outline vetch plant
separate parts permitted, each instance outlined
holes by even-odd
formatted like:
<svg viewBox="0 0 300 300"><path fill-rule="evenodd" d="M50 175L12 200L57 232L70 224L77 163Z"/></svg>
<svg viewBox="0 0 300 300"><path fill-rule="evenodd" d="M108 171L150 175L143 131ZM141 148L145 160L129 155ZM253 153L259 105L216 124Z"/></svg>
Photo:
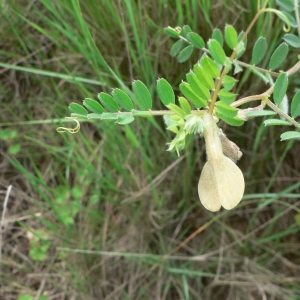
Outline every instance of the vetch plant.
<svg viewBox="0 0 300 300"><path fill-rule="evenodd" d="M205 43L202 37L186 25L182 27L168 27L164 30L169 36L177 40L171 48L171 55L183 63L190 59L192 54L196 50L202 51L202 55L187 74L179 87L181 93L177 103L174 91L170 83L163 78L157 79L157 91L160 101L166 106L167 110L152 110L153 99L149 90L139 79L132 82L132 92L126 92L116 87L110 94L103 92L98 94L98 101L88 98L83 101L83 105L75 103L70 103L71 117L78 125L74 128L59 127L57 132L65 132L76 133L80 128L80 120L110 120L121 125L126 125L132 123L136 117L150 118L154 116L163 116L167 129L175 134L174 138L168 145L168 151L174 151L178 153L186 147L186 137L190 134L199 134L205 138L207 161L204 166L199 180L198 191L201 202L205 208L211 211L218 211L222 206L226 209L233 209L241 200L244 193L245 184L243 175L236 163L242 155L238 146L227 138L217 124L221 120L231 126L241 126L246 121L258 116L270 116L271 118L264 121L265 126L294 126L296 130L283 132L280 140L300 139L300 125L296 120L300 115L300 92L295 93L289 110L288 106L287 91L290 77L300 69L300 61L286 71L279 69L288 58L289 47L300 48L300 22L298 10L298 1L278 0L279 9L269 8L267 0L263 3L257 2L257 13L246 30L238 33L232 25L226 25L223 33L218 29L214 30L210 39ZM283 30L290 33L284 34L282 42L271 55L268 64L268 70L257 66L264 60L268 45L266 37L259 36L253 47L251 61L245 62L240 60L246 49L248 36L258 18L265 13L274 13L285 22ZM251 95L241 98L232 91L237 89L238 81L234 76L247 68L261 80L270 87L264 92L257 95ZM259 105L252 107L240 108L243 104L260 101ZM293 28L297 29L298 35L291 33ZM227 53L226 49L230 49L231 53Z"/></svg>

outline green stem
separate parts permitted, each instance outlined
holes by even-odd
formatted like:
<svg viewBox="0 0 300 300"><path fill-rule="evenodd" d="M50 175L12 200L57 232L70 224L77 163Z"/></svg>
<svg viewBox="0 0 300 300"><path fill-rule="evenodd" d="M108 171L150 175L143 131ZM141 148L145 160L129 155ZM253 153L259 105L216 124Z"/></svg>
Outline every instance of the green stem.
<svg viewBox="0 0 300 300"><path fill-rule="evenodd" d="M280 109L272 102L267 98L262 101L265 101L267 105L275 111L275 112L283 117L288 121L293 124L296 128L300 129L300 124L297 122L291 117L285 113Z"/></svg>

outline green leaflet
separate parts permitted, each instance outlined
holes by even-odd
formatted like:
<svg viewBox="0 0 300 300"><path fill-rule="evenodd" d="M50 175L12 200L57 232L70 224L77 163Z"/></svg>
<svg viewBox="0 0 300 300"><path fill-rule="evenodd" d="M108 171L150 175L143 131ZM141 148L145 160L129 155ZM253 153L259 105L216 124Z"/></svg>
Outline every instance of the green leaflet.
<svg viewBox="0 0 300 300"><path fill-rule="evenodd" d="M102 92L98 94L98 98L102 104L107 110L112 112L116 112L120 111L119 105L117 103L112 96L106 93Z"/></svg>
<svg viewBox="0 0 300 300"><path fill-rule="evenodd" d="M223 41L224 43L223 36L221 30L218 29L214 29L212 34L212 38L216 40L217 40L221 47L223 47Z"/></svg>
<svg viewBox="0 0 300 300"><path fill-rule="evenodd" d="M131 115L125 115L121 114L123 115L119 115L117 119L116 123L120 125L126 125L132 123L134 121L134 117Z"/></svg>
<svg viewBox="0 0 300 300"><path fill-rule="evenodd" d="M104 109L100 104L100 103L94 100L89 98L85 98L84 102L83 100L83 105L92 112L95 113L100 113L100 115L103 111L104 113Z"/></svg>
<svg viewBox="0 0 300 300"><path fill-rule="evenodd" d="M264 125L267 126L273 126L277 125L282 126L289 126L293 125L289 122L284 120L278 119L268 119L264 121Z"/></svg>
<svg viewBox="0 0 300 300"><path fill-rule="evenodd" d="M238 81L235 78L228 75L225 75L222 83L224 87L224 89L229 92L230 92L236 83Z"/></svg>
<svg viewBox="0 0 300 300"><path fill-rule="evenodd" d="M184 25L182 29L182 36L186 38L187 39L189 33L193 32L192 31L191 27L188 25Z"/></svg>
<svg viewBox="0 0 300 300"><path fill-rule="evenodd" d="M118 118L118 114L114 113L102 113L101 118L103 120L117 120Z"/></svg>
<svg viewBox="0 0 300 300"><path fill-rule="evenodd" d="M243 41L243 42L241 41L245 33L242 30L238 36L238 43L236 47L237 54L236 55L236 59L239 59L244 53L246 49L247 45L247 36Z"/></svg>
<svg viewBox="0 0 300 300"><path fill-rule="evenodd" d="M178 106L174 104L169 104L167 107L172 111L178 115L179 116L183 118L185 117L185 114L183 110Z"/></svg>
<svg viewBox="0 0 300 300"><path fill-rule="evenodd" d="M265 116L276 115L276 113L274 111L270 110L257 110L255 111L251 111L246 113L246 116L249 117L256 117Z"/></svg>
<svg viewBox="0 0 300 300"><path fill-rule="evenodd" d="M102 113L98 114L99 113L91 113L87 115L87 118L90 119L100 119L101 121L102 117Z"/></svg>
<svg viewBox="0 0 300 300"><path fill-rule="evenodd" d="M181 50L184 43L184 41L180 39L181 40L179 40L175 43L174 44L171 49L170 52L171 56L173 57L177 56L180 51Z"/></svg>
<svg viewBox="0 0 300 300"><path fill-rule="evenodd" d="M231 106L221 101L218 101L216 104L217 111L218 111L224 116L228 118L232 118L236 116L238 111L238 109Z"/></svg>
<svg viewBox="0 0 300 300"><path fill-rule="evenodd" d="M238 117L236 117L230 118L223 115L218 111L216 111L218 117L228 124L232 126L240 126L244 124L244 120L243 120Z"/></svg>
<svg viewBox="0 0 300 300"><path fill-rule="evenodd" d="M267 42L265 38L263 37L259 37L255 44L253 48L252 55L251 64L255 65L259 63L264 57L266 53L267 49Z"/></svg>
<svg viewBox="0 0 300 300"><path fill-rule="evenodd" d="M286 42L291 46L295 48L299 48L300 46L300 41L299 37L293 34L285 34L283 38L285 41Z"/></svg>
<svg viewBox="0 0 300 300"><path fill-rule="evenodd" d="M187 115L191 114L191 108L189 103L186 98L183 97L179 97L179 100L180 106L183 111L185 115Z"/></svg>
<svg viewBox="0 0 300 300"><path fill-rule="evenodd" d="M81 115L85 116L89 113L88 112L83 106L76 103L72 103L74 102L70 103L69 108L72 113Z"/></svg>
<svg viewBox="0 0 300 300"><path fill-rule="evenodd" d="M272 70L276 69L280 66L282 65L282 64L286 59L289 49L288 45L285 43L283 43L277 47L273 53L270 59L269 65L269 69Z"/></svg>
<svg viewBox="0 0 300 300"><path fill-rule="evenodd" d="M222 65L224 65L226 61L226 55L223 49L219 43L215 40L214 39L210 39L208 42L208 47L210 51L211 56L213 57L215 61Z"/></svg>
<svg viewBox="0 0 300 300"><path fill-rule="evenodd" d="M291 114L293 118L295 118L299 116L300 116L300 91L298 91L294 96L291 103Z"/></svg>
<svg viewBox="0 0 300 300"><path fill-rule="evenodd" d="M218 95L220 100L226 104L229 105L233 102L235 101L237 94L234 94L224 89L221 89Z"/></svg>
<svg viewBox="0 0 300 300"><path fill-rule="evenodd" d="M180 37L180 33L175 29L169 26L165 28L164 29L165 33L171 37L174 38L178 38Z"/></svg>
<svg viewBox="0 0 300 300"><path fill-rule="evenodd" d="M204 48L205 44L204 40L203 39L201 36L194 32L190 32L187 36L187 40L195 47L200 49Z"/></svg>
<svg viewBox="0 0 300 300"><path fill-rule="evenodd" d="M188 60L192 54L194 49L194 46L190 45L186 47L179 53L177 58L180 63L182 63Z"/></svg>
<svg viewBox="0 0 300 300"><path fill-rule="evenodd" d="M281 141L285 140L296 139L300 139L300 132L294 131L287 131L289 132L285 132L279 137L281 137Z"/></svg>
<svg viewBox="0 0 300 300"><path fill-rule="evenodd" d="M206 88L210 89L214 89L214 81L211 75L204 71L204 70L197 62L194 67L194 72L196 75L198 79Z"/></svg>
<svg viewBox="0 0 300 300"><path fill-rule="evenodd" d="M277 79L275 83L273 97L274 95L274 101L278 107L280 105L286 93L288 85L288 77L286 73L281 73Z"/></svg>
<svg viewBox="0 0 300 300"><path fill-rule="evenodd" d="M134 109L132 110L131 111L133 116L143 117L146 118L150 118L154 116L149 112L145 111L139 111Z"/></svg>
<svg viewBox="0 0 300 300"><path fill-rule="evenodd" d="M113 99L122 107L126 110L129 111L134 108L133 102L132 101L128 95L123 91L117 88L114 88L112 92Z"/></svg>
<svg viewBox="0 0 300 300"><path fill-rule="evenodd" d="M225 40L227 44L232 50L237 46L238 42L238 37L237 33L235 29L232 25L228 25L228 23L225 27Z"/></svg>
<svg viewBox="0 0 300 300"><path fill-rule="evenodd" d="M150 110L152 107L152 98L150 92L146 86L139 80L135 80L132 85L134 93L136 97L136 101L139 108L143 110Z"/></svg>
<svg viewBox="0 0 300 300"><path fill-rule="evenodd" d="M206 107L207 105L207 101L206 101L200 97L196 94L195 93L192 89L188 83L184 82L182 83L181 83L179 87L183 95L194 104L197 108Z"/></svg>
<svg viewBox="0 0 300 300"><path fill-rule="evenodd" d="M175 104L175 95L172 87L166 80L162 78L157 80L157 91L160 99L165 106L169 105L171 103Z"/></svg>
<svg viewBox="0 0 300 300"><path fill-rule="evenodd" d="M209 90L199 81L197 77L194 73L191 72L186 75L187 81L190 86L195 94L197 94L199 97L204 99L205 100L209 100L211 97Z"/></svg>
<svg viewBox="0 0 300 300"><path fill-rule="evenodd" d="M202 57L201 61L200 61L203 68L205 72L207 72L210 76L214 78L218 78L220 75L220 71L218 65L211 59L207 56L206 55Z"/></svg>

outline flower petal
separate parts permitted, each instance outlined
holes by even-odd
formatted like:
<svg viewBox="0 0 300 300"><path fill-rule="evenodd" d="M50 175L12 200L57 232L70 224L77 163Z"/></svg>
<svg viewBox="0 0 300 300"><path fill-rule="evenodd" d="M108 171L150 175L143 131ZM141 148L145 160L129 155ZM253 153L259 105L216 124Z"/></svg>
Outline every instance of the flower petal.
<svg viewBox="0 0 300 300"><path fill-rule="evenodd" d="M213 169L212 169L211 165L207 162L206 162L202 170L198 186L198 192L200 200L202 204L207 210L215 212L215 211L219 211L221 207L221 203L215 178Z"/></svg>
<svg viewBox="0 0 300 300"><path fill-rule="evenodd" d="M226 209L232 209L240 202L243 196L245 186L243 174L234 162L224 155L222 151L222 147L218 131L219 130L213 119L212 115L206 114L203 119L205 124L204 136L206 145L207 158L208 160L203 169L199 180L198 191L200 200L204 207L211 211L218 211L222 206Z"/></svg>
<svg viewBox="0 0 300 300"><path fill-rule="evenodd" d="M224 159L221 167L215 168L216 172L217 172L216 177L217 181L218 193L220 198L221 204L225 209L231 209L235 207L241 200L243 196L245 186L243 174L237 165L233 161L228 158L224 156Z"/></svg>

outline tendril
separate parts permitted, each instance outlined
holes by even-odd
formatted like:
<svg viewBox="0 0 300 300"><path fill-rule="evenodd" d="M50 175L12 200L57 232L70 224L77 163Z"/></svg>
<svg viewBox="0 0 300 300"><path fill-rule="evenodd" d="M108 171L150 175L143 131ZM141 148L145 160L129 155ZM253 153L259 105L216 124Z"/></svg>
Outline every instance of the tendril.
<svg viewBox="0 0 300 300"><path fill-rule="evenodd" d="M59 133L63 133L68 132L72 134L78 133L80 129L80 123L76 118L70 117L66 117L66 119L70 119L76 122L76 127L73 128L59 127L55 130Z"/></svg>

